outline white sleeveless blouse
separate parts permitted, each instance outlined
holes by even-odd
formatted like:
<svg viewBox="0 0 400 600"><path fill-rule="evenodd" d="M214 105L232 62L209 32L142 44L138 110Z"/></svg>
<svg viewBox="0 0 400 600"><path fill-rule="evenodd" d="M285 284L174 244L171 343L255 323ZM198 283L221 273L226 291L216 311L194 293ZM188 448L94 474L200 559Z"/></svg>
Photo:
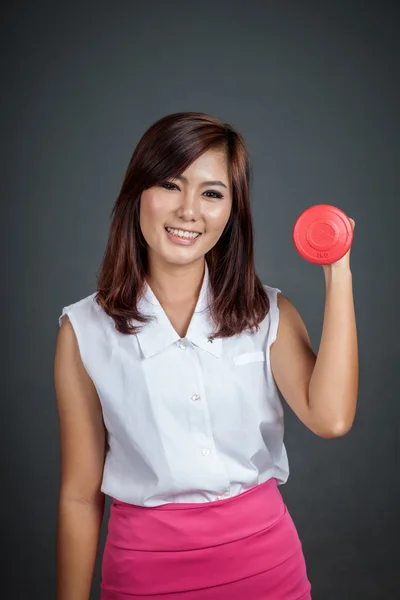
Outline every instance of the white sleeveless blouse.
<svg viewBox="0 0 400 600"><path fill-rule="evenodd" d="M63 308L59 321L60 326L64 315L68 315L76 335L83 363L98 392L109 440L109 448L105 462L102 487L104 493L120 501L150 507L172 502L207 502L237 495L271 478L276 478L279 484L286 482L289 472L286 450L283 441L283 410L271 370L270 348L276 337L279 318L277 299L279 289L265 286L270 302L270 311L255 334L243 333L230 338L209 340L212 328L207 309L208 303L209 277L207 267L200 294L186 337L182 340L172 326L161 306L149 287L139 303L140 311L155 317L154 321L144 326L137 335L122 335L115 329L114 322L94 300L95 293Z"/></svg>

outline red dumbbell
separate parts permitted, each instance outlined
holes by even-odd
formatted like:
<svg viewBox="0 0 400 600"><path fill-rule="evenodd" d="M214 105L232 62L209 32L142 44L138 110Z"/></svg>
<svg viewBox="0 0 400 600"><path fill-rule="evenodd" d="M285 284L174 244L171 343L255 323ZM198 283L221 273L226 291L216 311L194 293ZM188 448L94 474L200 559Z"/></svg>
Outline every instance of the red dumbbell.
<svg viewBox="0 0 400 600"><path fill-rule="evenodd" d="M345 213L336 207L325 204L320 204L312 206L304 211L297 219L294 225L292 235L293 242L297 250L302 257L310 262L322 265L326 264L330 264L337 261L345 255L351 246L353 239L353 230L351 222Z"/></svg>

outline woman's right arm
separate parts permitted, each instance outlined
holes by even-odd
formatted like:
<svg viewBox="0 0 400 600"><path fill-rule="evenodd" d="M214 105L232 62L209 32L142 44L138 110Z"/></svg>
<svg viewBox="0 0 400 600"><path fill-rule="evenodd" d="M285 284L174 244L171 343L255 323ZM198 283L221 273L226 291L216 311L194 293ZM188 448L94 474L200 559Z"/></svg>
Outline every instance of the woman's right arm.
<svg viewBox="0 0 400 600"><path fill-rule="evenodd" d="M58 333L54 365L54 378L60 429L61 469L61 478L58 513L57 542L57 600L89 600L90 592L98 547L100 530L104 509L104 496L100 490L103 472L106 438L100 402L94 385L83 366L76 337L69 318L65 317Z"/></svg>

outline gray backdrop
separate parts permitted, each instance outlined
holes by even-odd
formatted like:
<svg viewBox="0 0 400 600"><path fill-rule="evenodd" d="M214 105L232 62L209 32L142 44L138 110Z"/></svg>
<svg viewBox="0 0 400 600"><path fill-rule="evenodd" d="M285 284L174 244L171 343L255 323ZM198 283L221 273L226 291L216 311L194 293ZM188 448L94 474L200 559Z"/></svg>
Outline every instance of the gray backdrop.
<svg viewBox="0 0 400 600"><path fill-rule="evenodd" d="M360 392L356 422L347 437L329 441L315 437L286 409L286 439L292 474L282 491L302 538L315 600L389 600L399 597L398 550L400 494L399 489L398 265L399 171L399 11L395 1L201 1L176 2L18 2L3 8L1 39L3 68L2 155L3 336L2 451L2 525L1 596L7 599L55 598L55 540L59 471L58 425L53 384L53 360L60 308L92 293L106 241L110 211L134 146L149 124L168 113L185 110L206 111L234 124L246 137L254 168L253 198L258 271L264 282L281 288L299 308L317 350L323 314L324 282L321 268L302 261L291 243L291 229L296 216L312 203L335 203L357 221L352 257L360 350ZM92 598L98 598L99 564Z"/></svg>

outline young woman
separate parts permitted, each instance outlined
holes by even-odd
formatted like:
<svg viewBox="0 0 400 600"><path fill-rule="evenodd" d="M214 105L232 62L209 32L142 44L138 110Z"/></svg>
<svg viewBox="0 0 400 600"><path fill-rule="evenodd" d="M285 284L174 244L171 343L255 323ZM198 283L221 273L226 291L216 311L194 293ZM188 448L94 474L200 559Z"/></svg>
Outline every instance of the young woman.
<svg viewBox="0 0 400 600"><path fill-rule="evenodd" d="M355 414L358 382L357 341L349 253L335 264L324 266L326 297L323 331L317 357L313 352L303 320L289 300L276 288L261 284L255 272L249 189L249 160L242 137L230 126L202 113L176 113L159 120L145 133L134 152L113 211L110 233L96 292L62 309L55 359L55 383L60 425L62 466L58 530L58 600L89 600L106 494L113 498L102 565L101 600L303 600L312 598L301 543L277 486L288 479L288 461L283 441L283 413L277 389L303 423L318 436L329 438L344 435L351 428Z"/></svg>

